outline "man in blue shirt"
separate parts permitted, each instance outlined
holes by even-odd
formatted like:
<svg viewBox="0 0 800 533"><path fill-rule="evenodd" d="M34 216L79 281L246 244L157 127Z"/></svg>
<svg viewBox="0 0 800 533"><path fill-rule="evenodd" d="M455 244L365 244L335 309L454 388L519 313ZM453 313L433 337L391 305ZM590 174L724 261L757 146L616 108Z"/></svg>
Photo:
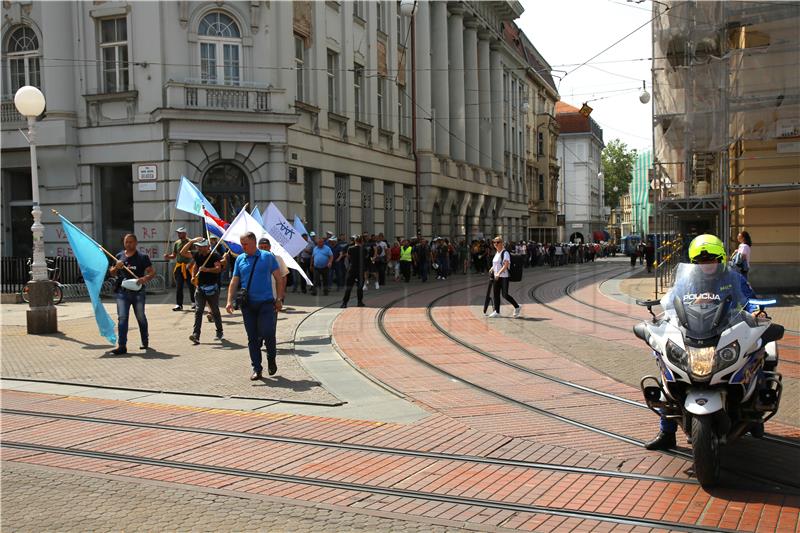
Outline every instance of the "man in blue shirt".
<svg viewBox="0 0 800 533"><path fill-rule="evenodd" d="M317 245L313 248L312 253L311 269L313 276L313 282L315 287L311 289L311 295L317 295L317 287L323 287L324 295L328 295L329 289L328 284L328 273L333 261L333 253L331 247L327 245L325 241L322 237L317 237Z"/></svg>
<svg viewBox="0 0 800 533"><path fill-rule="evenodd" d="M278 262L273 254L257 248L257 241L254 233L248 232L239 239L244 252L236 258L233 275L228 290L226 310L229 314L233 313L233 299L241 282L242 288L247 290L247 301L241 309L248 338L248 346L253 372L250 379L257 380L262 378L261 346L262 340L266 341L269 376L277 373L276 356L276 337L274 324L283 302L283 290ZM278 295L273 295L270 276L276 280Z"/></svg>

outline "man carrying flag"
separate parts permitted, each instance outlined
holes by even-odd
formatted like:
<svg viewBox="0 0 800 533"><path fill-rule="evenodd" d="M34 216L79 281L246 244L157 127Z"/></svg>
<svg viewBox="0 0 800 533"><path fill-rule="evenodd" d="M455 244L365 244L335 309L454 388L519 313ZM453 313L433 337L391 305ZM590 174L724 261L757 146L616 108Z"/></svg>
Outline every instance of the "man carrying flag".
<svg viewBox="0 0 800 533"><path fill-rule="evenodd" d="M117 261L108 271L117 276L117 281L115 290L118 316L118 347L110 352L116 355L121 355L127 353L127 342L128 324L130 307L133 306L135 316L140 329L141 345L140 349L149 349L148 324L145 312L145 294L144 285L156 275L149 257L139 252L137 248L139 239L133 234L127 234L124 238L124 250L117 254Z"/></svg>
<svg viewBox="0 0 800 533"><path fill-rule="evenodd" d="M111 255L107 252L97 243L63 216L53 211L61 220L64 231L68 239L70 246L79 266L91 300L96 320L100 334L113 344L117 341L114 331L114 323L103 306L100 297L101 289L107 275L109 264L106 254Z"/></svg>
<svg viewBox="0 0 800 533"><path fill-rule="evenodd" d="M173 276L176 282L176 306L171 310L176 311L181 311L183 307L184 294L183 296L184 285L187 286L192 304L192 310L195 310L195 302L194 291L190 279L191 276L188 268L191 262L191 254L181 254L182 249L189 241L187 234L186 228L182 226L176 229L178 238L172 245L172 252L163 255L165 260L176 260Z"/></svg>

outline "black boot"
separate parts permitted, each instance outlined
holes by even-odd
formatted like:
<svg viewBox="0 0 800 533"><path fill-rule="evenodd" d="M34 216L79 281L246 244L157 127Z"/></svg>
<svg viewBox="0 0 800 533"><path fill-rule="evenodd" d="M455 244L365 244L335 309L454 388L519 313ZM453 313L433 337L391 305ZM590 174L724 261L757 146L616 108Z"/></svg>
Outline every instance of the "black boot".
<svg viewBox="0 0 800 533"><path fill-rule="evenodd" d="M655 439L645 444L645 448L648 450L668 450L676 446L676 437L674 432L668 433L660 430Z"/></svg>

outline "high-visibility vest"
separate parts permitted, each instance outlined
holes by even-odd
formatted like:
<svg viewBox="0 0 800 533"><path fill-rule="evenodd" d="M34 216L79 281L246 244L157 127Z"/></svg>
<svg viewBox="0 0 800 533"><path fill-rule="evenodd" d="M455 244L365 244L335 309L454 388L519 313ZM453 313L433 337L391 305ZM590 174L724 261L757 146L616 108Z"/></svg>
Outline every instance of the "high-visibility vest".
<svg viewBox="0 0 800 533"><path fill-rule="evenodd" d="M401 247L400 261L408 261L408 262L412 261L412 248L413 247L410 246L406 247Z"/></svg>

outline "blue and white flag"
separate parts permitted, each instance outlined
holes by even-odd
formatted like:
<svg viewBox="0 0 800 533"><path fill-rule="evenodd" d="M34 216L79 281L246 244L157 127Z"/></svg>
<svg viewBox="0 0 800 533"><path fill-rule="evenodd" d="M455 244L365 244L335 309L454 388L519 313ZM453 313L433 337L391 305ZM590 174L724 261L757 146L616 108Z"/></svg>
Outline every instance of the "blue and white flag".
<svg viewBox="0 0 800 533"><path fill-rule="evenodd" d="M255 208L252 211L251 215L263 228L264 222L260 213L257 207L253 207Z"/></svg>
<svg viewBox="0 0 800 533"><path fill-rule="evenodd" d="M257 238L264 234L264 228L243 208L237 216L228 226L225 232L221 238L230 245L236 244L239 247L241 236L249 232L253 232ZM282 258L288 268L299 272L309 285L314 285L304 271L289 253L275 238L270 239L271 251L273 254Z"/></svg>
<svg viewBox="0 0 800 533"><path fill-rule="evenodd" d="M204 216L204 209L210 213L215 217L220 218L219 215L209 201L190 180L182 175L176 200L176 208L202 217Z"/></svg>
<svg viewBox="0 0 800 533"><path fill-rule="evenodd" d="M116 344L115 324L103 306L100 297L101 288L109 270L109 262L106 255L95 241L63 216L58 214L74 255L78 263L91 300L99 332L112 344Z"/></svg>
<svg viewBox="0 0 800 533"><path fill-rule="evenodd" d="M285 250L293 257L297 256L306 246L307 242L302 238L302 234L289 223L274 203L270 203L263 218L263 226L274 241L278 241Z"/></svg>
<svg viewBox="0 0 800 533"><path fill-rule="evenodd" d="M293 226L299 232L301 236L304 234L308 235L308 232L298 214L295 215Z"/></svg>

